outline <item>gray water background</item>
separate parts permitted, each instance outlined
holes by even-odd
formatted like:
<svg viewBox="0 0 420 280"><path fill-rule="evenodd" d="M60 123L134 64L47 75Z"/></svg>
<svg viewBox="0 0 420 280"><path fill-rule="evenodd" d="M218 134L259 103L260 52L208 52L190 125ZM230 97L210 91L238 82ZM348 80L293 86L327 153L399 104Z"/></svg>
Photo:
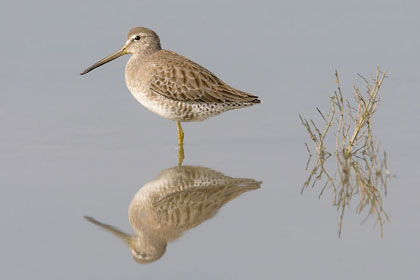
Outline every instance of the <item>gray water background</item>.
<svg viewBox="0 0 420 280"><path fill-rule="evenodd" d="M1 44L0 89L0 279L355 279L416 279L420 276L419 255L419 187L420 88L419 84L420 38L419 1L114 1L13 1L5 0L0 11ZM264 103L254 107L229 112L201 123L184 124L186 164L209 167L234 177L248 177L263 181L261 189L246 194L226 205L218 215L171 243L162 259L150 265L136 265L124 243L82 219L86 214L130 232L127 210L132 197L143 184L155 178L159 171L177 165L176 124L161 118L139 105L126 88L124 79L125 56L82 77L78 73L94 62L121 47L129 28L142 25L152 28L160 35L163 47L180 53L208 68L232 86L259 95ZM386 225L383 240L371 220L361 226L362 217L349 210L345 218L342 239L337 238L338 214L332 206L330 195L318 200L318 189L300 194L300 189L307 175L304 169L307 157L304 142L310 141L298 118L299 113L309 117L317 117L315 107L328 110L328 98L335 89L333 73L338 69L345 93L351 98L353 84L363 85L356 72L371 78L379 64L389 75L381 92L381 103L375 117L375 134L388 154L389 167L394 174L384 206L391 216L391 223Z"/></svg>

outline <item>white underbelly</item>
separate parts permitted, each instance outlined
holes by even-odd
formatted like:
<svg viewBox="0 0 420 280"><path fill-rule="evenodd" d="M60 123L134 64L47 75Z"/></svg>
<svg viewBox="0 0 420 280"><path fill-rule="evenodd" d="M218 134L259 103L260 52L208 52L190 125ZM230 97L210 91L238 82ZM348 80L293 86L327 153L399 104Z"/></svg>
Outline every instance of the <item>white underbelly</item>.
<svg viewBox="0 0 420 280"><path fill-rule="evenodd" d="M174 120L178 119L177 118L177 117L172 107L168 102L168 100L163 100L164 98L162 97L148 98L146 94L142 92L130 90L135 99L145 107L151 111L167 119Z"/></svg>
<svg viewBox="0 0 420 280"><path fill-rule="evenodd" d="M151 95L134 88L128 88L137 101L142 104L146 108L162 117L170 120L187 122L194 121L203 121L209 117L217 115L225 111L237 108L238 107L223 103L219 104L202 104L198 103L194 104L189 104L186 110L186 104L182 104L182 102L176 101L157 95Z"/></svg>

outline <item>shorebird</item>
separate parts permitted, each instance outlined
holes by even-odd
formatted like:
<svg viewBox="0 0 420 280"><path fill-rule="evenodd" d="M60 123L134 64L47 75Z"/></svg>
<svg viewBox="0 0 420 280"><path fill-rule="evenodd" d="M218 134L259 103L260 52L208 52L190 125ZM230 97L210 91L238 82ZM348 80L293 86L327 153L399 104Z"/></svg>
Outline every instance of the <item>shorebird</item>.
<svg viewBox="0 0 420 280"><path fill-rule="evenodd" d="M132 54L127 63L125 71L125 78L127 86L132 94L140 103L153 112L167 119L176 121L178 129L178 141L182 158L180 158L181 164L183 159L183 144L184 134L180 122L201 121L229 110L251 106L260 102L257 96L236 89L228 85L204 67L172 51L162 49L158 35L153 31L144 27L135 27L128 32L127 39L123 47L109 56L99 61L79 74L83 75L100 66L126 54Z"/></svg>
<svg viewBox="0 0 420 280"><path fill-rule="evenodd" d="M197 226L214 216L222 206L245 192L259 188L261 183L253 179L228 177L221 173L204 167L188 166L182 166L167 169L162 171L155 180L147 183L134 195L129 207L129 221L136 234L133 236L125 233L113 226L102 223L90 217L84 217L89 221L111 232L125 241L130 250L135 261L141 263L148 263L158 260L166 251L167 243L179 238L184 232Z"/></svg>

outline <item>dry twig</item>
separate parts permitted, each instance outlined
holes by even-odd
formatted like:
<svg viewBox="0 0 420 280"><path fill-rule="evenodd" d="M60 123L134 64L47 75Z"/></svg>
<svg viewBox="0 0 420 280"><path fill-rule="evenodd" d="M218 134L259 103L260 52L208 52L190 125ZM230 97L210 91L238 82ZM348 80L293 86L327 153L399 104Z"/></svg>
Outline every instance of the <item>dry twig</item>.
<svg viewBox="0 0 420 280"><path fill-rule="evenodd" d="M340 213L340 220L338 226L338 234L341 238L342 227L345 210L350 206L350 202L354 195L359 195L359 202L356 209L358 215L367 209L366 219L373 214L380 226L381 238L383 234L383 224L390 219L382 206L382 194L387 195L387 187L390 175L387 165L385 151L382 157L377 156L380 151L374 139L372 129L372 118L377 109L379 102L379 91L387 73L382 73L378 67L375 78L370 82L359 74L366 84L366 91L364 95L358 88L354 87L355 105L344 99L337 71L335 73L337 90L330 99L331 111L327 117L317 108L325 124L324 129L319 129L313 120L307 120L299 116L302 123L308 132L314 144L316 152L316 162L308 178L303 185L302 192L309 187L313 188L317 182L325 180L319 196L320 198L328 187L333 190L333 204ZM335 138L335 153L336 163L335 168L336 176L331 176L325 163L331 155L327 150L325 145L329 130L332 126L337 126ZM312 156L305 142L310 156L309 161Z"/></svg>

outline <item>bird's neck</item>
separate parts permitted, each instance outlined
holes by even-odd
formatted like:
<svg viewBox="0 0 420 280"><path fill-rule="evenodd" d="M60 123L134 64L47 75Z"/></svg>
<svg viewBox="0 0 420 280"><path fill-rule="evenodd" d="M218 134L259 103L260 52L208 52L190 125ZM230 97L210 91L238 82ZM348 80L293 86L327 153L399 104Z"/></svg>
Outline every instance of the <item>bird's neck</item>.
<svg viewBox="0 0 420 280"><path fill-rule="evenodd" d="M160 46L155 46L153 47L149 46L149 47L140 51L136 52L135 51L132 55L135 59L142 60L147 59L148 57L161 50Z"/></svg>

